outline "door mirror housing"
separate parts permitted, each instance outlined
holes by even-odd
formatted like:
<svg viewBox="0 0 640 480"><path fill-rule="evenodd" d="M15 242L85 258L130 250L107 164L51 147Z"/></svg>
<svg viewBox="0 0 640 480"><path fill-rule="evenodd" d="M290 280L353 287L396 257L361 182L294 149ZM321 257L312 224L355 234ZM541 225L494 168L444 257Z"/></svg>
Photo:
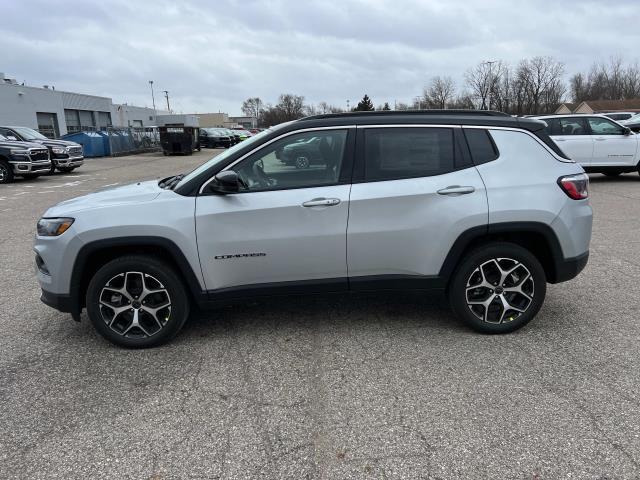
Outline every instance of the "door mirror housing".
<svg viewBox="0 0 640 480"><path fill-rule="evenodd" d="M209 190L213 192L222 194L238 192L240 187L240 183L238 175L235 171L230 170L226 170L216 174L213 181L209 185Z"/></svg>
<svg viewBox="0 0 640 480"><path fill-rule="evenodd" d="M628 127L624 127L624 135L628 136L629 135L632 133L631 129Z"/></svg>

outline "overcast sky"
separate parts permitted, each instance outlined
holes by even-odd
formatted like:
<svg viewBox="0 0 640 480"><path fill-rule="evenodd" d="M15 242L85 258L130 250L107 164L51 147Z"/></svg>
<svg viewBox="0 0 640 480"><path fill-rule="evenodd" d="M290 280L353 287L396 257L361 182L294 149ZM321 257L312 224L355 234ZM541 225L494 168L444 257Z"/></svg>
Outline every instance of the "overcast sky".
<svg viewBox="0 0 640 480"><path fill-rule="evenodd" d="M608 60L611 55L622 56L628 63L638 60L640 0L411 0L335 0L286 0L144 1L140 0L102 1L0 0L2 11L0 30L0 71L31 86L54 85L57 89L112 97L115 103L152 105L148 81L153 79L158 107L163 101L161 90L169 90L172 109L183 113L221 111L239 115L242 100L253 95L275 104L280 93L302 94L309 104L324 101L344 107L348 98L354 104L366 91L376 105L396 100L410 103L434 75L451 75L462 89L465 69L481 61L500 59L514 63L527 56L550 55L565 63L568 74L587 69L594 60Z"/></svg>

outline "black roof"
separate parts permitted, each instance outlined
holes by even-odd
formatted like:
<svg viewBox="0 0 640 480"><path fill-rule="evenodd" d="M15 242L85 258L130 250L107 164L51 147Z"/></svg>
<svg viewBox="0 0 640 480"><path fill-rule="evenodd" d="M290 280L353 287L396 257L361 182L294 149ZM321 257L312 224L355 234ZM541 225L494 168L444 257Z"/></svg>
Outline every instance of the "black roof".
<svg viewBox="0 0 640 480"><path fill-rule="evenodd" d="M436 124L504 127L521 128L532 131L540 130L545 127L544 123L538 120L514 117L502 112L482 110L409 110L405 111L384 111L352 112L311 116L302 118L288 124L289 129L299 128L305 123L304 127L310 127L348 125L355 123L360 125L391 124Z"/></svg>

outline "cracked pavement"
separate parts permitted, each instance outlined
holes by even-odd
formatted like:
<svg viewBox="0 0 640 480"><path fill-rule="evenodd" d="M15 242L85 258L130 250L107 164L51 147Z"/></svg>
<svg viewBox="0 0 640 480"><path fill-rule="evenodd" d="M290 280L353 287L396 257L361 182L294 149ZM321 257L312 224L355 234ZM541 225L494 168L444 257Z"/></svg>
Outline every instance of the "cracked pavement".
<svg viewBox="0 0 640 480"><path fill-rule="evenodd" d="M31 248L35 222L49 205L106 186L187 171L214 153L210 149L190 157L164 157L155 154L90 160L76 172L0 186L0 208L2 248L0 306L0 478L151 478L384 478L640 478L640 258L640 177L633 173L613 179L593 174L591 188L595 219L590 261L585 271L574 281L550 287L539 317L522 330L506 336L479 336L456 321L441 297L420 293L274 298L226 306L194 316L174 341L160 348L140 351L123 350L106 343L93 331L84 315L80 324L40 303Z"/></svg>

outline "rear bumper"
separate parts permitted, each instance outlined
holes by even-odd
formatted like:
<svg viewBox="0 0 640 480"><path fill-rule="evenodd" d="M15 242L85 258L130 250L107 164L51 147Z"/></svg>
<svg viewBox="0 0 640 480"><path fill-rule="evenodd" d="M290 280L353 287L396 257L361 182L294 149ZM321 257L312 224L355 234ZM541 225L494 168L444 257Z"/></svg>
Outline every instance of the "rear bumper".
<svg viewBox="0 0 640 480"><path fill-rule="evenodd" d="M589 250L581 255L573 258L563 260L556 264L556 277L552 283L558 283L570 280L574 278L584 269L588 262L589 254Z"/></svg>

